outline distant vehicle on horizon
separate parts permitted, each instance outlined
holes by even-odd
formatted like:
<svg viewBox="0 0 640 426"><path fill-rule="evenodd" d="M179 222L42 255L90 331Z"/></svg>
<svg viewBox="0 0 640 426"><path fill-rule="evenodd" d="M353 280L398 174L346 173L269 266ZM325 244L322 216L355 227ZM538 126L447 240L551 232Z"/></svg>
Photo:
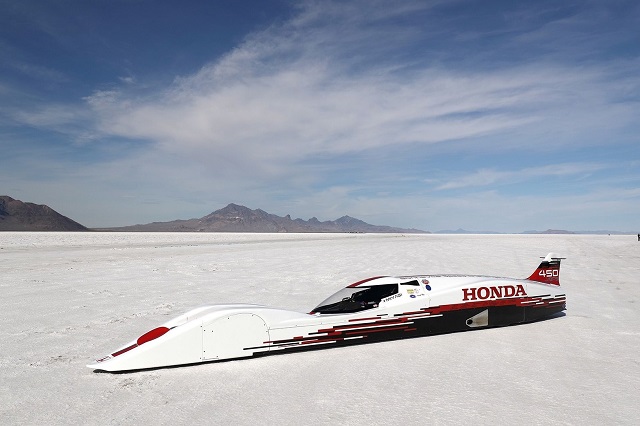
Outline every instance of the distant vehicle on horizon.
<svg viewBox="0 0 640 426"><path fill-rule="evenodd" d="M148 332L88 366L95 370L115 372L194 364L272 354L366 343L526 323L552 317L566 309L566 295L560 286L559 277L561 258L550 252L527 279L519 279L469 275L434 275L382 276L365 279L349 285L323 301L309 313L303 313L257 305L243 304L230 304L206 306L194 309Z"/></svg>

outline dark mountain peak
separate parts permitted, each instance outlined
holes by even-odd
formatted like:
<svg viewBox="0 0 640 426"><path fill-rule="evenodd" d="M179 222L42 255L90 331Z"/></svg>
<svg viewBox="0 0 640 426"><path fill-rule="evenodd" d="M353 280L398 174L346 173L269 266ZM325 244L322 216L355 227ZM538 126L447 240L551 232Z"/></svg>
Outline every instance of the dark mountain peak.
<svg viewBox="0 0 640 426"><path fill-rule="evenodd" d="M0 196L0 231L85 231L88 229L80 224L60 214L48 206L44 205L39 205L14 199L8 196Z"/></svg>
<svg viewBox="0 0 640 426"><path fill-rule="evenodd" d="M236 213L246 214L250 213L252 210L244 206L232 203L230 203L225 207L221 209L215 211L210 214L238 214Z"/></svg>
<svg viewBox="0 0 640 426"><path fill-rule="evenodd" d="M232 203L221 209L214 211L208 215L204 216L201 220L207 220L213 218L219 218L223 217L230 218L242 218L249 217L253 212L252 210L244 206L239 205Z"/></svg>
<svg viewBox="0 0 640 426"><path fill-rule="evenodd" d="M283 232L282 226L276 222L283 219L259 209L253 210L247 207L232 203L221 209L217 210L198 220L197 231L204 231L241 232Z"/></svg>
<svg viewBox="0 0 640 426"><path fill-rule="evenodd" d="M351 227L356 226L366 225L366 222L363 221L346 215L335 220L335 223L340 225L343 226Z"/></svg>
<svg viewBox="0 0 640 426"><path fill-rule="evenodd" d="M0 211L7 211L5 210L10 203L15 202L21 203L20 201L16 200L9 196L3 195L4 196L0 196Z"/></svg>

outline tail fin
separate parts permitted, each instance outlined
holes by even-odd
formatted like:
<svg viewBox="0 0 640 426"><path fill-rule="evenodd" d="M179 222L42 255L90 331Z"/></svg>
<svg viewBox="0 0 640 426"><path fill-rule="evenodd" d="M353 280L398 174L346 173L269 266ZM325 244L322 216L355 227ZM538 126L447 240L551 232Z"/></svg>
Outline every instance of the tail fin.
<svg viewBox="0 0 640 426"><path fill-rule="evenodd" d="M553 253L549 253L543 260L535 271L531 275L528 280L559 286L560 284L559 280L560 264L562 259L564 259Z"/></svg>

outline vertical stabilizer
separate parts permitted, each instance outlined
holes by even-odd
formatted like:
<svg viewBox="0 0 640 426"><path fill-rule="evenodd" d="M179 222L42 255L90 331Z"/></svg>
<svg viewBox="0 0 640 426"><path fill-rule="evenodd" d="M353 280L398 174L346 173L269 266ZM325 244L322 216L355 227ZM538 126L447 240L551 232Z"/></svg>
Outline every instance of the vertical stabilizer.
<svg viewBox="0 0 640 426"><path fill-rule="evenodd" d="M559 280L560 264L562 259L564 259L553 253L549 253L543 260L535 271L531 275L528 280L559 286L560 284Z"/></svg>

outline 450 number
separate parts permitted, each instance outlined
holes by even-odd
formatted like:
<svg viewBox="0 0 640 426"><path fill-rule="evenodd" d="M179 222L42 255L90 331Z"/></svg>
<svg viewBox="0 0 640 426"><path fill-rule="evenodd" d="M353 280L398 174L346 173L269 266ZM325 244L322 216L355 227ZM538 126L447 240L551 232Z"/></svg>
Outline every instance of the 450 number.
<svg viewBox="0 0 640 426"><path fill-rule="evenodd" d="M557 277L559 276L559 270L557 269L552 269L554 270L548 269L544 270L540 270L538 274L539 275L542 277L548 278Z"/></svg>

